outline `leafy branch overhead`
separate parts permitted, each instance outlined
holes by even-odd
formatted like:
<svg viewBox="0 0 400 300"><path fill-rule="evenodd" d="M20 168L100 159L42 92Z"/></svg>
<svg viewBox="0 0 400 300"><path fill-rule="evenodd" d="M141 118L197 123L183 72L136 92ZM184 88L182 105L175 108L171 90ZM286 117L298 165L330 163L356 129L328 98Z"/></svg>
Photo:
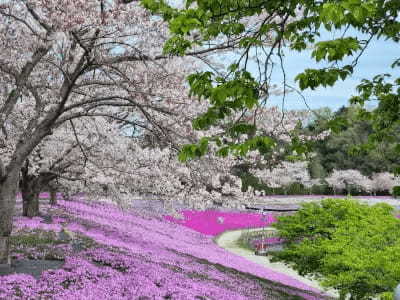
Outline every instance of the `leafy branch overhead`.
<svg viewBox="0 0 400 300"><path fill-rule="evenodd" d="M283 102L287 93L291 90L287 85L286 73L283 67L285 50L301 52L312 48L311 56L315 61L325 64L320 68L308 68L295 77L300 90L332 86L340 80L345 80L352 76L360 59L370 44L377 39L383 39L398 43L400 39L400 24L398 16L400 8L400 2L396 0L342 0L338 1L324 0L319 1L305 0L275 0L271 1L253 0L189 0L184 2L182 7L174 6L163 0L141 0L142 5L168 22L171 36L164 46L165 54L184 55L195 49L208 49L222 45L229 46L235 58L233 63L221 70L214 69L190 75L188 79L192 95L209 101L209 109L192 123L196 130L206 130L219 123L229 120L231 125L236 122L254 124L247 129L253 133L243 132L243 126L228 126L224 134L228 136L247 133L247 137L234 141L235 145L243 145L261 133L257 131L257 124L249 116L256 114L259 107L264 107L274 92L272 85L273 74L279 68L284 78L280 92ZM358 87L359 95L351 98L351 102L363 105L368 100L379 100L379 108L369 116L375 121L377 131L382 131L377 136L387 136L386 132L399 122L399 78L384 83L379 79L386 75L377 74L373 81L364 80ZM184 149L181 159L190 158L196 152L201 155L206 153L203 140L202 144L194 144ZM320 37L322 30L339 33L335 39L321 41ZM250 62L253 58L258 70L250 72ZM222 145L229 152L235 152L238 148ZM399 68L399 59L393 62L392 68ZM219 141L213 136L209 141ZM242 148L241 154L247 154L246 150ZM242 113L233 120L232 116Z"/></svg>

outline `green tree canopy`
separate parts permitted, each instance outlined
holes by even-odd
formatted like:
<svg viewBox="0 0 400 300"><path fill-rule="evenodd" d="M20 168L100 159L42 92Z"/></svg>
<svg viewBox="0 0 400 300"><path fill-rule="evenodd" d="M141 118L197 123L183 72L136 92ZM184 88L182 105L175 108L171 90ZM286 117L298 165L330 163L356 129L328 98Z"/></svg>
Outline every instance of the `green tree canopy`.
<svg viewBox="0 0 400 300"><path fill-rule="evenodd" d="M274 260L280 260L290 264L302 274L314 275L321 280L324 286L338 289L343 300L350 293L352 299L370 299L377 296L390 295L400 281L400 219L393 217L393 208L386 204L382 203L371 206L359 203L355 200L345 199L325 199L320 204L312 203L304 204L301 210L292 216L278 217L278 222L274 224L283 238L287 239L287 247L281 252L274 253Z"/></svg>
<svg viewBox="0 0 400 300"><path fill-rule="evenodd" d="M209 128L233 113L255 111L258 106L264 105L271 92L271 73L275 65L281 66L283 75L284 47L297 51L312 49L311 55L316 61L326 63L320 68L310 68L297 75L296 80L301 90L332 86L339 80L344 80L352 75L360 58L370 43L375 39L386 39L398 43L400 39L400 24L399 20L400 0L269 0L185 0L182 8L171 6L167 0L141 0L144 6L167 21L172 34L164 48L165 53L176 55L184 55L194 48L236 49L241 54L222 74L218 71L200 71L190 76L189 81L192 94L210 102L209 109L194 122L194 128L200 130ZM351 102L363 105L367 101L374 99L379 101L378 109L373 112L364 111L363 118L371 119L376 133L370 141L390 138L392 128L400 122L399 78L391 78L389 74L376 74L373 80L363 80L358 87L359 95L351 98ZM180 157L184 159L201 155L207 151L209 142L215 142L220 149L225 149L220 153L237 152L243 154L256 149L263 151L274 146L271 140L266 137L249 134L246 140L224 146L218 137L204 138L199 144L185 146ZM248 124L243 120L238 120L241 126L232 126L226 135L254 132L254 124ZM321 41L320 34L322 29L341 32L336 39ZM255 53L259 73L255 74L249 72L249 59ZM283 84L284 96L291 88L285 79ZM306 148L297 143L297 151L300 155ZM392 67L397 69L400 65L400 58L393 62ZM352 57L351 63L343 63L347 57ZM367 38L359 38L360 34Z"/></svg>
<svg viewBox="0 0 400 300"><path fill-rule="evenodd" d="M375 147L366 147L369 141L370 137L376 133L372 120L359 118L359 114L365 111L357 106L351 106L347 107L343 107L330 116L323 116L312 121L307 128L308 134L317 134L328 129L332 119L336 121L337 131L331 133L330 136L323 140L316 141L313 148L317 155L311 159L310 166L311 175L316 178L321 177L333 171L333 169L340 170L352 169L359 170L363 175L370 176L374 173L385 172L393 172L396 166L400 165L400 159L398 154L396 148L400 141L400 130L391 132L393 135L391 140L386 139L375 143Z"/></svg>

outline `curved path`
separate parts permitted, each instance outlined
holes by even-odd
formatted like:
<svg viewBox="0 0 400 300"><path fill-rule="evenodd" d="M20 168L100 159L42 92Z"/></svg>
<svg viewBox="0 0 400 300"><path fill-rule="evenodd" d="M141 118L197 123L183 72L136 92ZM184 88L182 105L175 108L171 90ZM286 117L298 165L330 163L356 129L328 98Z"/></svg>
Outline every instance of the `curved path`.
<svg viewBox="0 0 400 300"><path fill-rule="evenodd" d="M308 285L318 289L324 291L317 281L301 276L294 270L286 265L280 262L276 262L272 263L268 256L259 256L255 255L253 251L243 248L238 245L238 241L240 237L242 232L247 231L247 229L242 229L240 230L236 230L226 231L215 238L215 241L217 245L237 255L239 255L251 261L264 266L269 269L288 275ZM338 293L334 290L329 290L324 292L331 296L338 297Z"/></svg>

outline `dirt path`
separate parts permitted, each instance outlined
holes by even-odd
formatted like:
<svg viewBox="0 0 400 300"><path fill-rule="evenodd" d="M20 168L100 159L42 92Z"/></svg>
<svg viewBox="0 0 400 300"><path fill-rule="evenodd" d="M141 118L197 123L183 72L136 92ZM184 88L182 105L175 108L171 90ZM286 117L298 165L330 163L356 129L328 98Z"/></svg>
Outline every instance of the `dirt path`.
<svg viewBox="0 0 400 300"><path fill-rule="evenodd" d="M259 256L255 255L253 251L243 248L238 245L238 241L242 232L246 230L234 230L230 231L227 231L219 235L215 240L216 244L221 247L232 253L239 255L251 261L264 266L269 269L288 275L308 285L318 289L322 291L323 289L318 283L318 282L299 275L296 271L290 268L284 264L279 262L271 263L269 257L265 256ZM334 290L330 290L325 293L338 298L338 294Z"/></svg>

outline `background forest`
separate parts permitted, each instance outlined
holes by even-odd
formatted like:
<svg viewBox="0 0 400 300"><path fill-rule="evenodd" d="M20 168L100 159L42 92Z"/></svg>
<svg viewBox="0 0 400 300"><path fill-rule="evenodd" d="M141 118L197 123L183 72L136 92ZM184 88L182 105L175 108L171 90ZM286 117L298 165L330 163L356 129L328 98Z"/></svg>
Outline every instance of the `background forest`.
<svg viewBox="0 0 400 300"><path fill-rule="evenodd" d="M347 106L334 111L328 108L322 108L310 112L308 116L297 129L300 133L310 136L315 136L329 130L329 134L326 138L313 141L312 146L313 151L308 160L284 165L280 175L288 177L286 184L271 184L271 180L262 180L262 172L258 171L257 177L249 172L244 172L240 175L243 181L244 187L251 186L270 195L277 194L324 194L329 195L337 192L342 194L361 195L389 195L392 191L393 186L397 185L396 177L392 174L400 162L397 149L400 139L400 130L393 130L391 138L381 142L375 147L369 147L368 142L375 133L372 122L364 119L359 118L360 108L356 106ZM335 119L335 127L332 131L332 123ZM281 178L282 182L286 180Z"/></svg>

